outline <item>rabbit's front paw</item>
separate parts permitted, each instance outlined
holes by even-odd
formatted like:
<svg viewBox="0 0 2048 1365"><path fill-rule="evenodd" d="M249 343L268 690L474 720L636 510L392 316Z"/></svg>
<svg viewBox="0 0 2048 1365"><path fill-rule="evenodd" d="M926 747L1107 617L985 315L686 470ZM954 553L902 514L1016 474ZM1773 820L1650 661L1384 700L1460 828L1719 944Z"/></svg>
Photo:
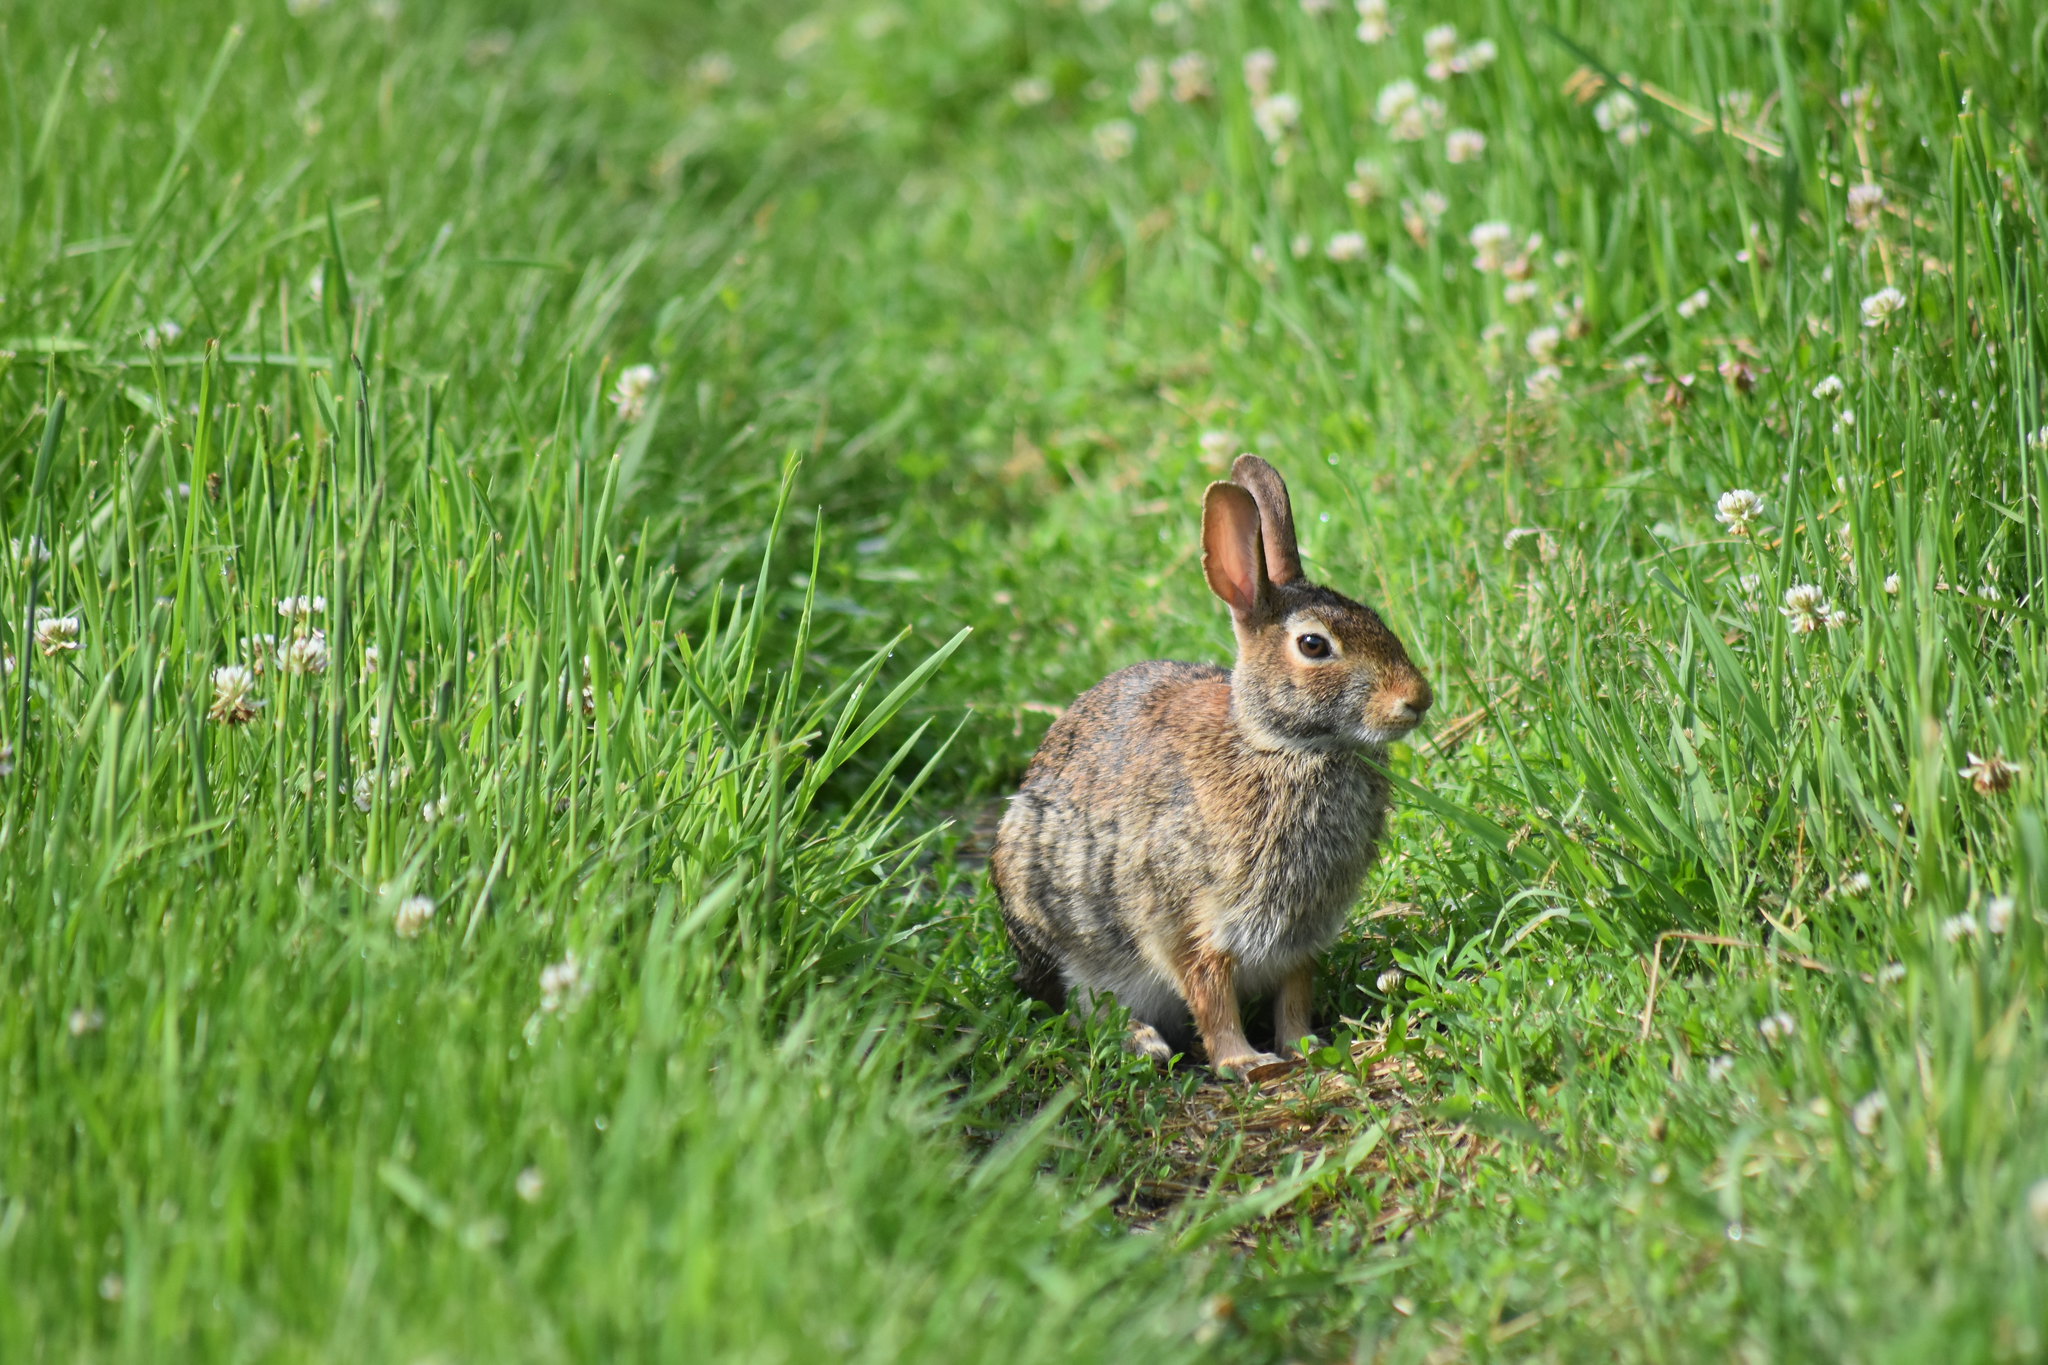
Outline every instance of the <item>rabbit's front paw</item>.
<svg viewBox="0 0 2048 1365"><path fill-rule="evenodd" d="M1148 1023L1133 1020L1126 1039L1127 1049L1134 1054L1163 1064L1171 1061L1175 1051L1157 1028Z"/></svg>
<svg viewBox="0 0 2048 1365"><path fill-rule="evenodd" d="M1268 1067L1286 1065L1284 1058L1269 1053L1249 1051L1244 1053L1216 1060L1211 1064L1219 1074L1238 1079L1254 1079L1254 1073Z"/></svg>

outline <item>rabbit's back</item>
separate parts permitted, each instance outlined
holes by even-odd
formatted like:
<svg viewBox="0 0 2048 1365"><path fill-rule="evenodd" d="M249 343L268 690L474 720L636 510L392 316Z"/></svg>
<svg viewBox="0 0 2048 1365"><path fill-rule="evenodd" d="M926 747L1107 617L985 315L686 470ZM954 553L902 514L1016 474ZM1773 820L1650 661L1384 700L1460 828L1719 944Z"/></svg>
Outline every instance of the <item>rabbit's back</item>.
<svg viewBox="0 0 2048 1365"><path fill-rule="evenodd" d="M1077 699L1049 729L1001 823L991 862L1005 921L1020 959L1019 984L1057 1009L1071 980L1105 980L1143 959L1144 946L1202 875L1193 780L1181 740L1191 722L1226 723L1230 674L1218 667L1172 662L1147 662L1118 671Z"/></svg>

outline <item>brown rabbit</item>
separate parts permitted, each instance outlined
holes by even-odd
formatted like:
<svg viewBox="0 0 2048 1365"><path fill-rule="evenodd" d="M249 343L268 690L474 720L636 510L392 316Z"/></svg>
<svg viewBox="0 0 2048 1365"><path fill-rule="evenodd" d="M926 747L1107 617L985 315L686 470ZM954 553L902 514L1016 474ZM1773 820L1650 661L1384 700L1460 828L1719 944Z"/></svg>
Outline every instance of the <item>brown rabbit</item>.
<svg viewBox="0 0 2048 1365"><path fill-rule="evenodd" d="M1092 1011L1106 993L1131 1011L1131 1049L1163 1060L1186 1043L1190 1017L1213 1067L1240 1072L1281 1059L1254 1051L1243 1032L1240 996L1275 995L1277 1044L1291 1055L1310 1028L1314 956L1339 933L1381 836L1388 798L1386 779L1367 761L1416 726L1433 701L1430 686L1376 612L1303 578L1286 484L1266 461L1246 454L1204 496L1203 565L1211 589L1231 608L1239 650L1235 670L1178 662L1145 662L1117 672L1086 693L1051 726L1001 824L991 865L1024 990L1054 1007Z"/></svg>

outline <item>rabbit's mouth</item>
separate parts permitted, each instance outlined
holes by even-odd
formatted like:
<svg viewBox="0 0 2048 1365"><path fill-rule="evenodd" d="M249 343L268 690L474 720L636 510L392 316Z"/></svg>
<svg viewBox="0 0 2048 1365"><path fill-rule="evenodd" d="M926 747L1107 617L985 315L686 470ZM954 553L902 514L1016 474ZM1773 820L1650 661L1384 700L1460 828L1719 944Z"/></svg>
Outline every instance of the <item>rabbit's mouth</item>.
<svg viewBox="0 0 2048 1365"><path fill-rule="evenodd" d="M1358 731L1360 742L1370 745L1381 745L1398 741L1412 733L1420 725L1420 716L1414 718L1395 721L1378 718L1369 719L1360 725Z"/></svg>

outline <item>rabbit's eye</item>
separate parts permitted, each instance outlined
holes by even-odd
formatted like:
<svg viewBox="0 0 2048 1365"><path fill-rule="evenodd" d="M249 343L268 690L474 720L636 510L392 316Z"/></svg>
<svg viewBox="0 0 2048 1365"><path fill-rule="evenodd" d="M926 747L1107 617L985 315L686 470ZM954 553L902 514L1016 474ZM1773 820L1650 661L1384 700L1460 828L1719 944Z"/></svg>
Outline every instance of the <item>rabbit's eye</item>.
<svg viewBox="0 0 2048 1365"><path fill-rule="evenodd" d="M1333 650L1330 643L1323 635L1308 633L1298 637L1296 643L1301 654L1307 659L1323 659L1331 656Z"/></svg>

